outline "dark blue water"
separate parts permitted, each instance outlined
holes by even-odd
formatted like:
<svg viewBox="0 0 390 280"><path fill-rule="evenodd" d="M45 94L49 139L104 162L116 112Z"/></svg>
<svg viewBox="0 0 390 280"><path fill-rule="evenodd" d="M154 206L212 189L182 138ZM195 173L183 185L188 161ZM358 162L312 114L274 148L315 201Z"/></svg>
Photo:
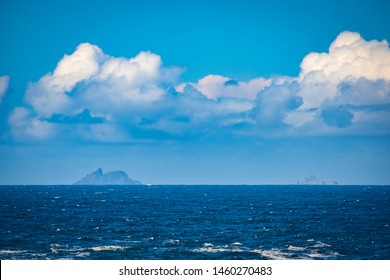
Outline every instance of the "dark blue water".
<svg viewBox="0 0 390 280"><path fill-rule="evenodd" d="M0 186L0 259L390 259L390 186L151 186Z"/></svg>

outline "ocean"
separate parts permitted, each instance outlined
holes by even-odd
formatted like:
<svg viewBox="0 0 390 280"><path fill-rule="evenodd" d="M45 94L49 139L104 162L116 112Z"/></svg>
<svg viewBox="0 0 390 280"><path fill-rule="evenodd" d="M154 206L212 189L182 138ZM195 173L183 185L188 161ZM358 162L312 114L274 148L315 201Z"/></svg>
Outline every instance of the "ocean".
<svg viewBox="0 0 390 280"><path fill-rule="evenodd" d="M346 259L350 260L359 259L390 259L390 186L312 186L308 185L214 186L174 186L0 186L0 259L86 259L90 260L129 259L177 259L181 260L220 259L234 260L257 259Z"/></svg>

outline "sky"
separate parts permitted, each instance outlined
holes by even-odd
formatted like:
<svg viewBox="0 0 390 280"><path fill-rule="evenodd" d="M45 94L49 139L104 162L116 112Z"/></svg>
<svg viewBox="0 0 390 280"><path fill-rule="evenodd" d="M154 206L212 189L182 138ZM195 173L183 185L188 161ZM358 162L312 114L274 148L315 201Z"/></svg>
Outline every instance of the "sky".
<svg viewBox="0 0 390 280"><path fill-rule="evenodd" d="M390 19L387 13L390 9L389 1L254 1L250 0L204 1L123 1L35 1L1 0L0 8L0 184L70 184L100 167L105 171L124 170L133 178L148 184L293 184L312 174L323 180L335 180L342 184L390 184Z"/></svg>

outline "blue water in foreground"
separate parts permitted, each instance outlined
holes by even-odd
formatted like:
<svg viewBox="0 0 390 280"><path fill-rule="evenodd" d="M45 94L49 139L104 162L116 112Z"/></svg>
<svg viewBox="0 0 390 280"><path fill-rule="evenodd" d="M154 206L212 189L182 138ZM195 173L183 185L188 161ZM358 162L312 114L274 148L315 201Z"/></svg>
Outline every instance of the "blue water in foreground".
<svg viewBox="0 0 390 280"><path fill-rule="evenodd" d="M0 259L287 259L390 259L390 186L296 186L81 186L0 186Z"/></svg>

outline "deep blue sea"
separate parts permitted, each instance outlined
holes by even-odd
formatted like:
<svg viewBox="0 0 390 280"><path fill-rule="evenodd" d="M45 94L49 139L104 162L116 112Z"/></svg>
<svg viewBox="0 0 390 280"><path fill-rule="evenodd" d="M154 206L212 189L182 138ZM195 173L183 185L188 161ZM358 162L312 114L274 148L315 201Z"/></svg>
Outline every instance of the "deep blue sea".
<svg viewBox="0 0 390 280"><path fill-rule="evenodd" d="M191 259L390 259L390 186L265 186L0 186L0 259Z"/></svg>

